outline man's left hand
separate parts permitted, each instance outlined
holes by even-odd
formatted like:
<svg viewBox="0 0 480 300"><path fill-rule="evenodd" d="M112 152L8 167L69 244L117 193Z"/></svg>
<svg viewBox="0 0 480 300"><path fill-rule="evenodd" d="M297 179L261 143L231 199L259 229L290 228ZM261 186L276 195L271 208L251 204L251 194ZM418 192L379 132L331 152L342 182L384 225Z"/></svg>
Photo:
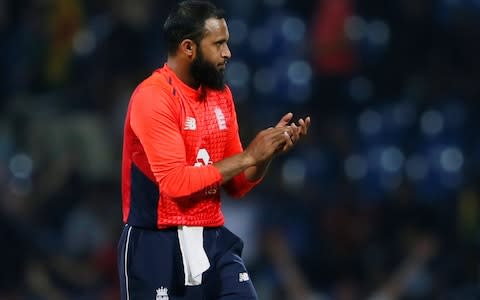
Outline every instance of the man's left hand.
<svg viewBox="0 0 480 300"><path fill-rule="evenodd" d="M296 122L290 122L293 118L293 113L289 112L281 118L275 127L278 128L285 128L285 132L286 138L291 140L291 142L286 141L286 142L281 152L285 152L289 150L299 139L307 134L311 123L311 119L308 115L305 119L301 118Z"/></svg>

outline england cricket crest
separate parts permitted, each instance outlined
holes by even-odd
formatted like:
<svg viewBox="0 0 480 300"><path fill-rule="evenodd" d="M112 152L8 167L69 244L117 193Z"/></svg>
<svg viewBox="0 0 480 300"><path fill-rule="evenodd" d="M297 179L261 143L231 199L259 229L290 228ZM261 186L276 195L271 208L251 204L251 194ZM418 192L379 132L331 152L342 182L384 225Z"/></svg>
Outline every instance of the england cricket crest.
<svg viewBox="0 0 480 300"><path fill-rule="evenodd" d="M159 287L161 288L156 289L156 300L167 300L169 299L168 294L168 289L163 287Z"/></svg>

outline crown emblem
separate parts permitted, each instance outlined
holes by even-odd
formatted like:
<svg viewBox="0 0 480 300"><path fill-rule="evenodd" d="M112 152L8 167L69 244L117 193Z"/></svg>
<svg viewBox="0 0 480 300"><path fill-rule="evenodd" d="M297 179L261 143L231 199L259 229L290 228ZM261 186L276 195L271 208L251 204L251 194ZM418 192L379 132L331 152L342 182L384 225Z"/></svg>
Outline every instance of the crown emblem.
<svg viewBox="0 0 480 300"><path fill-rule="evenodd" d="M162 286L163 287L159 287L161 288L156 289L156 300L167 300L169 299L168 294L168 289Z"/></svg>

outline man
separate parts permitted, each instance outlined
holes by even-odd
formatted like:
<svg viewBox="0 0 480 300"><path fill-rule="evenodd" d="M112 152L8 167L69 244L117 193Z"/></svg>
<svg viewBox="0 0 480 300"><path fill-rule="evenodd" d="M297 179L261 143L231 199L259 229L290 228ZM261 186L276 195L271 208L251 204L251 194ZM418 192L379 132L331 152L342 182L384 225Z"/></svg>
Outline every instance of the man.
<svg viewBox="0 0 480 300"><path fill-rule="evenodd" d="M174 8L163 25L168 48L168 58L166 63L138 86L132 95L125 122L122 179L123 207L123 220L126 224L120 240L118 261L122 299L258 299L241 258L242 241L223 226L224 220L220 207L220 187L234 197L242 197L262 179L272 158L278 154L289 150L309 130L310 118L300 119L297 124L291 123L292 113L285 114L276 127L266 129L258 133L244 151L241 145L232 94L224 82L224 71L231 54L227 44L230 35L222 12L209 2L195 1L183 1Z"/></svg>

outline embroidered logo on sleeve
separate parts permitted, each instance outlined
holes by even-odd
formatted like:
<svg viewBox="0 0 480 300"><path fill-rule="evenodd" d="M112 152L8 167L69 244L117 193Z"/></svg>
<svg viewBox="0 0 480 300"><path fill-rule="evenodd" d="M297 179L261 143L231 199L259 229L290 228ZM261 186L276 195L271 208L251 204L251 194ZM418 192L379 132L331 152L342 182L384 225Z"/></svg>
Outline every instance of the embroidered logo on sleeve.
<svg viewBox="0 0 480 300"><path fill-rule="evenodd" d="M192 117L186 117L185 122L184 130L196 130L196 119Z"/></svg>
<svg viewBox="0 0 480 300"><path fill-rule="evenodd" d="M249 276L247 272L241 272L243 273L239 273L239 282L242 282L249 281Z"/></svg>
<svg viewBox="0 0 480 300"><path fill-rule="evenodd" d="M220 130L223 130L227 128L226 123L225 117L222 111L219 107L215 107L214 111L216 116L218 125Z"/></svg>

